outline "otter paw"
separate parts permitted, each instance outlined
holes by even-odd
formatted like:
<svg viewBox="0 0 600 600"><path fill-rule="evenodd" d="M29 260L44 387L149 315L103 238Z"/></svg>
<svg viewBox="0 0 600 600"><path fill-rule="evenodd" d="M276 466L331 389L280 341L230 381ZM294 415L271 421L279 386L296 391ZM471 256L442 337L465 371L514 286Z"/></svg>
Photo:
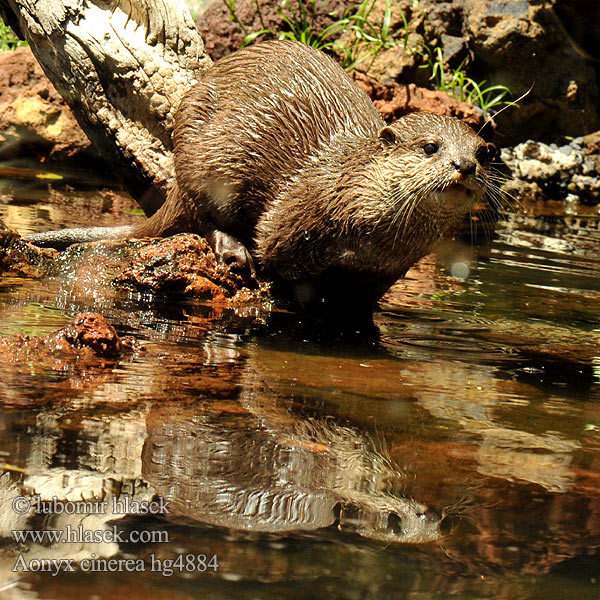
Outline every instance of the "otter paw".
<svg viewBox="0 0 600 600"><path fill-rule="evenodd" d="M221 231L216 230L207 236L208 241L212 248L218 262L240 271L245 272L249 272L252 276L256 275L252 258L245 246L232 236Z"/></svg>

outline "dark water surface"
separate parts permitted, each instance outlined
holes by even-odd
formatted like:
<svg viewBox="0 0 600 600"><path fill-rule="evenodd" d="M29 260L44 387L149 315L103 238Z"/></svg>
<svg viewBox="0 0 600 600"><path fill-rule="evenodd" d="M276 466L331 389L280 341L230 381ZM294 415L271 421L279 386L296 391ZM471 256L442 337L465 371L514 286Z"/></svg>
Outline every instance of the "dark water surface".
<svg viewBox="0 0 600 600"><path fill-rule="evenodd" d="M600 217L544 214L512 217L500 225L492 242L474 247L455 245L427 258L390 292L377 315L378 336L328 337L289 314L248 309L219 311L200 303L128 296L67 280L0 279L0 334L43 335L64 325L83 309L103 312L122 334L135 336L143 347L100 369L67 364L52 369L35 364L0 365L1 536L0 598L104 598L381 599L478 598L599 598L600 589ZM0 212L16 228L44 229L44 207L54 206L50 198L19 196L5 181ZM78 200L77 222L120 220L126 209L105 196L101 207ZM12 502L17 497L86 508L80 514L16 514ZM41 559L72 559L77 572L13 572L18 560L34 569ZM12 530L57 530L62 541L16 544ZM123 514L148 501L167 501L168 515ZM125 541L65 538L68 532L115 532ZM105 499L97 512L72 501ZM469 276L464 280L450 277L450 269ZM131 541L141 533L145 543Z"/></svg>

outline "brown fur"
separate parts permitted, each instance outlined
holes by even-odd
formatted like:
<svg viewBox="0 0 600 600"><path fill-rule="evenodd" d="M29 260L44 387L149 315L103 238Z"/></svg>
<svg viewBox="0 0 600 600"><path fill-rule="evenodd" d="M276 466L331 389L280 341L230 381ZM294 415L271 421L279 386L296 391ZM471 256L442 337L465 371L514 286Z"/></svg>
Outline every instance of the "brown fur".
<svg viewBox="0 0 600 600"><path fill-rule="evenodd" d="M368 97L329 56L302 44L289 41L274 41L253 45L221 60L184 96L178 112L173 133L176 181L163 207L150 220L132 229L121 228L114 236L163 236L184 231L207 235L220 259L234 258L239 266L253 259L263 273L288 287L301 305L341 307L370 306L415 262L424 255L439 238L452 232L475 201L482 197L487 187L489 148L468 126L452 118L425 113L407 115L387 128Z"/></svg>
<svg viewBox="0 0 600 600"><path fill-rule="evenodd" d="M453 230L474 201L482 197L486 187L488 147L469 127L453 118L424 113L408 115L387 128L368 97L335 62L322 53L295 42L267 42L244 49L216 63L203 80L185 95L178 113L174 133L175 165L178 189L157 214L135 234L164 235L178 228L208 234L215 230L228 233L248 248L264 272L292 283L300 303L322 302L329 295L351 295L372 303L440 238ZM472 197L462 206L446 206L442 191L455 182L465 186ZM422 150L426 143L436 143L440 149L430 157ZM474 164L473 172L461 173L460 161Z"/></svg>

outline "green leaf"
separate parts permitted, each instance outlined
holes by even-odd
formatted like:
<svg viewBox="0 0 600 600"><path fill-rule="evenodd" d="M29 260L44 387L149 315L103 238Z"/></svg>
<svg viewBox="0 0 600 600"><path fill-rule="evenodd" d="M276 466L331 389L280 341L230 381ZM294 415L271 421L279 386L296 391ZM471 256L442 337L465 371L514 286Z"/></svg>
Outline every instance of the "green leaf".
<svg viewBox="0 0 600 600"><path fill-rule="evenodd" d="M63 180L64 178L63 176L55 173L51 173L50 172L46 173L40 173L36 174L36 178L44 180Z"/></svg>

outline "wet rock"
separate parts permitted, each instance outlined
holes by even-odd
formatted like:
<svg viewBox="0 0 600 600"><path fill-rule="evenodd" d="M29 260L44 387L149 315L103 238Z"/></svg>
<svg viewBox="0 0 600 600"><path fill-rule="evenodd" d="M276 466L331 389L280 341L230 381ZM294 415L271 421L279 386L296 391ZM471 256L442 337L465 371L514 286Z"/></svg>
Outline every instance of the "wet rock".
<svg viewBox="0 0 600 600"><path fill-rule="evenodd" d="M75 319L74 324L64 329L64 339L75 348L81 348L86 347L92 349L95 354L102 356L118 353L121 349L121 342L114 327L101 315L92 313L80 313Z"/></svg>
<svg viewBox="0 0 600 600"><path fill-rule="evenodd" d="M157 294L182 295L219 302L223 302L233 297L244 288L255 290L259 288L257 280L249 275L241 275L229 269L224 265L218 264L210 247L204 238L193 234L181 234L172 237L144 242L136 249L129 263L122 272L116 275L112 281L113 285L129 287L139 291ZM130 249L129 243L120 243Z"/></svg>
<svg viewBox="0 0 600 600"><path fill-rule="evenodd" d="M16 231L8 227L0 220L0 273L4 276L13 276L38 278L47 274L52 267L54 258L59 254L56 250L39 248L23 239Z"/></svg>
<svg viewBox="0 0 600 600"><path fill-rule="evenodd" d="M511 173L512 178L504 185L507 191L528 200L550 199L555 200L565 200L592 205L600 202L600 178L597 173L600 162L600 155L594 152L596 147L593 141L597 137L588 137L588 144L581 138L577 138L566 145L546 144L529 140L512 148L502 149L501 156Z"/></svg>
<svg viewBox="0 0 600 600"><path fill-rule="evenodd" d="M12 158L16 155L33 150L55 158L63 158L83 153L97 155L86 135L82 131L67 105L47 78L28 47L21 47L14 51L0 53L0 158Z"/></svg>
<svg viewBox="0 0 600 600"><path fill-rule="evenodd" d="M382 85L360 73L354 73L354 79L372 98L377 109L386 121L391 121L411 112L426 111L459 118L476 129L483 125L484 119L482 112L471 104L457 101L446 93L418 87L414 84L401 84L394 82Z"/></svg>
<svg viewBox="0 0 600 600"><path fill-rule="evenodd" d="M121 340L113 326L102 315L93 313L80 313L75 319L73 323L49 335L41 337L34 337L19 335L0 338L0 355L2 362L14 363L33 360L39 363L53 363L57 360L67 359L90 359L94 357L110 357L118 354L124 347L133 346L131 339Z"/></svg>
<svg viewBox="0 0 600 600"><path fill-rule="evenodd" d="M205 239L193 234L182 234L167 238L139 240L117 240L75 245L62 252L50 249L40 249L22 238L13 230L6 227L0 231L0 274L38 278L48 275L69 278L73 288L102 291L116 288L157 295L182 296L220 303L241 303L259 301L268 301L267 285L258 282L256 278L248 273L238 273L224 265L218 264L210 247Z"/></svg>

